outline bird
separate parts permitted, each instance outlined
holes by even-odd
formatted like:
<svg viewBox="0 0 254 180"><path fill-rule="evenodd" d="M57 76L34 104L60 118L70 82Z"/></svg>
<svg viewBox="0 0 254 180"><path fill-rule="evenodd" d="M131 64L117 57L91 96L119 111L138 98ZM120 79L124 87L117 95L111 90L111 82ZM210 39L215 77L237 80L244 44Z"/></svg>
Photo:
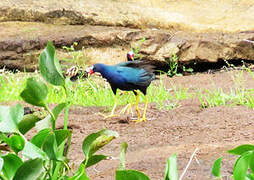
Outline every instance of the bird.
<svg viewBox="0 0 254 180"><path fill-rule="evenodd" d="M146 121L146 114L148 103L147 93L147 89L153 80L155 80L154 66L150 65L148 61L134 60L136 61L130 61L124 62L114 65L107 65L100 63L95 64L90 68L89 73L91 75L96 72L100 73L102 77L106 79L110 85L112 90L114 94L114 105L110 115L106 118L115 116L115 109L117 105L117 98L116 94L118 89L125 91L132 91L136 97L136 106L137 118L136 122ZM145 95L145 106L142 118L141 119L141 114L138 106L139 100L139 90Z"/></svg>
<svg viewBox="0 0 254 180"><path fill-rule="evenodd" d="M133 51L132 50L128 52L127 55L127 61L134 61L135 59L134 60L135 55Z"/></svg>

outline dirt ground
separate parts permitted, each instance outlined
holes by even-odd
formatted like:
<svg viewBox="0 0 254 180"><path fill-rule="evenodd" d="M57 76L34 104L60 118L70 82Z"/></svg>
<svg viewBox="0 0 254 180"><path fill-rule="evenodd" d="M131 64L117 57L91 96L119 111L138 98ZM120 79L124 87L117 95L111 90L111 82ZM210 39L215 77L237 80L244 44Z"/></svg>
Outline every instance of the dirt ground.
<svg viewBox="0 0 254 180"><path fill-rule="evenodd" d="M215 159L223 155L222 174L226 179L231 176L234 162L237 157L227 154L226 151L241 144L254 143L253 137L254 121L254 110L244 106L203 108L198 100L193 99L180 101L178 107L172 110L158 110L155 103L150 103L148 110L147 116L149 120L143 123L136 123L129 121L130 115L123 116L105 120L96 113L104 111L105 107L75 107L71 108L69 125L73 131L73 137L69 156L71 161L78 165L84 158L82 151L82 141L88 134L105 128L117 131L120 136L102 149L99 153L105 154L114 157L110 160L106 160L101 162L97 165L88 169L88 173L92 180L113 180L115 171L119 164L118 158L120 150L120 144L125 141L128 143L128 147L126 161L127 169L135 169L144 172L153 180L163 179L166 161L172 154L177 153L178 161L179 177L196 147L198 150L196 155L186 173L183 179L191 179L200 180L211 179L211 168ZM182 87L188 87L194 90L197 88L205 89L214 87L219 88L228 89L235 86L235 82L232 77L237 71L229 72L218 72L214 74L198 74L189 76L169 78L164 79L169 88L172 85L182 85ZM243 81L248 88L254 88L254 79L244 72L243 77ZM58 127L63 126L62 117L58 123Z"/></svg>

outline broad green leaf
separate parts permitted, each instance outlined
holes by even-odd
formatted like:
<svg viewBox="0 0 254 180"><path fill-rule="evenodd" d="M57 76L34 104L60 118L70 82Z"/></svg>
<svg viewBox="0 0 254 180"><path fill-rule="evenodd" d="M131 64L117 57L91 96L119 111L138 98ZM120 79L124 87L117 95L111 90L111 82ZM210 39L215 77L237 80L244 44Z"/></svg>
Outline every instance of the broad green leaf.
<svg viewBox="0 0 254 180"><path fill-rule="evenodd" d="M91 156L99 149L109 143L110 141L119 136L117 132L109 130L102 130L96 133L93 133L89 135L84 139L82 147L82 148L87 160L90 156Z"/></svg>
<svg viewBox="0 0 254 180"><path fill-rule="evenodd" d="M15 175L13 179L14 180L35 180L40 176L43 171L43 160L39 158L35 158L37 159L32 159L25 162L20 166Z"/></svg>
<svg viewBox="0 0 254 180"><path fill-rule="evenodd" d="M95 164L96 164L102 160L104 160L108 157L104 155L94 155L92 156L91 156L86 164L86 168L87 168Z"/></svg>
<svg viewBox="0 0 254 180"><path fill-rule="evenodd" d="M53 85L60 86L64 86L65 80L64 82L64 77L63 77L60 64L56 56L55 49L55 48L52 43L53 42L48 42L46 47L42 53L41 54L39 60L39 66L40 72L42 76L45 80Z"/></svg>
<svg viewBox="0 0 254 180"><path fill-rule="evenodd" d="M30 104L37 106L44 107L46 107L46 100L48 92L48 88L47 88L46 84L41 81L39 81L34 78L28 78L27 81L25 89L21 92L20 96L21 96L23 100Z"/></svg>
<svg viewBox="0 0 254 180"><path fill-rule="evenodd" d="M0 132L7 133L19 132L18 131L18 124L21 120L23 116L24 112L24 110L21 104L17 104L17 105L12 107L4 106L0 106Z"/></svg>
<svg viewBox="0 0 254 180"><path fill-rule="evenodd" d="M52 111L55 117L56 120L58 117L58 116L62 110L66 107L66 103L62 103L60 104L59 104L55 107L54 107L53 111Z"/></svg>
<svg viewBox="0 0 254 180"><path fill-rule="evenodd" d="M251 155L251 153L249 152L245 152L247 153L242 154L237 160L234 166L233 170L233 174L234 180L244 180L247 174L247 172L248 168Z"/></svg>
<svg viewBox="0 0 254 180"><path fill-rule="evenodd" d="M12 179L14 176L17 170L23 163L22 161L17 155L13 154L7 154L7 155L2 157L4 161L3 169L2 170L4 171L2 171L5 176L9 179Z"/></svg>
<svg viewBox="0 0 254 180"><path fill-rule="evenodd" d="M50 128L45 128L47 129L44 129L40 131L34 136L33 137L30 142L32 143L39 148L41 148L45 140L49 134L51 130Z"/></svg>
<svg viewBox="0 0 254 180"><path fill-rule="evenodd" d="M213 176L217 177L221 177L221 163L222 157L221 157L216 160L215 161L212 167L212 172Z"/></svg>
<svg viewBox="0 0 254 180"><path fill-rule="evenodd" d="M228 153L236 155L240 155L248 151L252 151L250 150L254 151L254 145L246 144L245 145L241 145L233 149L228 151Z"/></svg>
<svg viewBox="0 0 254 180"><path fill-rule="evenodd" d="M56 130L54 131L56 138L57 146L59 146L66 138L71 137L71 131L62 129L58 130Z"/></svg>
<svg viewBox="0 0 254 180"><path fill-rule="evenodd" d="M247 174L246 178L247 176L247 179L245 180L254 180L254 174Z"/></svg>
<svg viewBox="0 0 254 180"><path fill-rule="evenodd" d="M126 161L126 157L125 157L128 145L126 142L123 142L121 145L121 150L120 155L119 159L120 157L120 164L118 169L120 170L124 170L126 166L125 165Z"/></svg>
<svg viewBox="0 0 254 180"><path fill-rule="evenodd" d="M62 103L60 104L59 104L54 108L52 112L54 116L55 119L53 119L50 115L49 121L46 123L49 123L48 125L51 123L49 122L54 122L55 125L55 122L53 121L56 121L58 117L58 116L62 110L66 107L66 103Z"/></svg>
<svg viewBox="0 0 254 180"><path fill-rule="evenodd" d="M43 151L47 154L49 158L53 160L57 160L58 155L57 144L55 136L56 135L52 132L50 132L48 136L46 138L44 142L42 147Z"/></svg>
<svg viewBox="0 0 254 180"><path fill-rule="evenodd" d="M177 164L177 159L176 154L173 154L170 158L169 157L167 161L165 173L164 180L176 180L178 179Z"/></svg>
<svg viewBox="0 0 254 180"><path fill-rule="evenodd" d="M44 152L39 148L35 145L30 142L26 142L25 145L24 150L23 148L22 154L28 158L32 159L39 158L45 160L47 159L47 156L45 152Z"/></svg>
<svg viewBox="0 0 254 180"><path fill-rule="evenodd" d="M2 172L3 164L4 166L4 161L2 157L0 157L0 172Z"/></svg>
<svg viewBox="0 0 254 180"><path fill-rule="evenodd" d="M25 140L19 135L14 135L10 137L9 140L11 141L9 141L11 149L16 153L17 153L22 150L23 150L23 149L25 145Z"/></svg>
<svg viewBox="0 0 254 180"><path fill-rule="evenodd" d="M70 177L66 180L90 180L87 176L85 170L85 165L81 163L79 168L76 173L75 173L73 177Z"/></svg>
<svg viewBox="0 0 254 180"><path fill-rule="evenodd" d="M116 172L116 176L115 180L150 180L144 173L134 170L117 170Z"/></svg>
<svg viewBox="0 0 254 180"><path fill-rule="evenodd" d="M251 154L250 157L251 155L250 159L249 166L253 174L254 174L254 152L253 150Z"/></svg>
<svg viewBox="0 0 254 180"><path fill-rule="evenodd" d="M45 118L40 121L36 122L35 128L36 126L37 131L40 131L47 128L50 128L51 122L51 116L49 115L48 114Z"/></svg>
<svg viewBox="0 0 254 180"><path fill-rule="evenodd" d="M8 145L10 146L11 142L10 144L10 140L6 134L0 132L0 140L4 142Z"/></svg>
<svg viewBox="0 0 254 180"><path fill-rule="evenodd" d="M21 121L20 121L18 125L19 131L23 134L24 134L34 127L36 123L37 122L41 120L42 119L37 116L32 114L28 114L26 115L25 115Z"/></svg>

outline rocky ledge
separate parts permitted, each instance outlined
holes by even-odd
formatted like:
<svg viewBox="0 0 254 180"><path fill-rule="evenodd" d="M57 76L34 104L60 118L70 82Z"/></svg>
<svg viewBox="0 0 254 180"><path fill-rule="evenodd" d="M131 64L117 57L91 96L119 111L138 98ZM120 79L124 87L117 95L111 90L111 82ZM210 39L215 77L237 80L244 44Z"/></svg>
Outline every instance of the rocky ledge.
<svg viewBox="0 0 254 180"><path fill-rule="evenodd" d="M93 47L97 48L108 47L129 47L130 43L133 46L137 45L140 39L147 39L140 45L140 53L144 59L166 62L174 52L179 58L179 62L186 64L194 62L210 62L215 63L222 60L254 60L254 44L244 40L254 40L254 31L250 31L230 33L226 33L216 32L206 33L182 31L178 31L171 33L166 30L149 29L145 30L134 29L122 27L93 26L89 25L54 25L42 23L28 22L2 22L0 25L0 66L12 69L17 69L31 71L37 69L38 55L45 46L48 40L52 41L59 50L64 46L69 46L78 41L77 51L82 48Z"/></svg>

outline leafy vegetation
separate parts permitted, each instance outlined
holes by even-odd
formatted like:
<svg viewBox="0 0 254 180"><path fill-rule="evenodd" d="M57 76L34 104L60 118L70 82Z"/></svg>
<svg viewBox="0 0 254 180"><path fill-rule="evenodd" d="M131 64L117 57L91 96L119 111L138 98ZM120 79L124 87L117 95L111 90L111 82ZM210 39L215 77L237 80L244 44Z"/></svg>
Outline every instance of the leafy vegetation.
<svg viewBox="0 0 254 180"><path fill-rule="evenodd" d="M107 130L103 130L89 135L84 139L82 148L85 158L76 173L71 173L68 163L68 152L71 140L71 131L67 129L68 123L68 113L70 105L68 93L69 90L67 85L69 80L64 78L62 74L61 67L56 56L54 47L50 41L40 56L39 66L41 74L45 81L60 88L64 89L65 95L65 100L63 103L59 104L52 110L48 107L47 99L48 93L48 87L41 79L29 78L26 81L26 85L20 95L24 101L33 105L43 107L49 114L43 119L29 115L24 115L24 108L19 104L11 107L5 106L0 106L0 144L8 146L7 153L0 153L0 178L6 180L20 180L49 179L53 180L62 179L81 179L88 180L85 169L107 158L107 156L94 154L101 148L111 142L114 138L118 137L118 132ZM30 141L24 136L29 130L36 126L38 122L43 123L44 127L41 129L38 125L37 128L38 132L34 135ZM56 121L62 110L65 110L64 125L63 129L56 129ZM18 153L22 151L22 155Z"/></svg>
<svg viewBox="0 0 254 180"><path fill-rule="evenodd" d="M78 45L78 44L79 43L75 42L69 47L70 46L63 46L62 49L68 53L69 57L65 58L62 58L63 61L70 63L73 65L77 66L79 68L85 68L87 63L90 61L91 61L91 57L87 56L85 52L84 51L84 47L82 47L82 49L77 51L75 50L75 47L79 46Z"/></svg>
<svg viewBox="0 0 254 180"><path fill-rule="evenodd" d="M87 79L79 79L74 83L66 82L66 86L69 86L71 90L68 92L69 100L71 104L88 106L113 106L114 102L114 96L110 88L110 86L99 78L89 78ZM159 108L164 109L171 109L177 105L177 100L187 99L192 95L188 93L188 89L173 87L173 89L167 89L163 83L161 78L159 85L153 84L148 88L148 94L149 102L156 102ZM0 102L7 101L13 101L22 100L19 95L25 87L27 79L31 78L42 79L38 74L27 74L29 73L21 74L13 74L6 72L6 75L0 75L0 81L2 85L2 91L0 91ZM47 103L62 103L65 95L65 90L58 86L54 86L48 83L48 90ZM119 104L123 105L128 103L132 101L135 102L135 97L131 94L122 94L119 100ZM141 95L141 102L144 102L144 97L145 96ZM167 101L165 104L165 98Z"/></svg>
<svg viewBox="0 0 254 180"><path fill-rule="evenodd" d="M228 153L239 156L234 165L233 172L233 179L236 180L245 180L243 179L249 180L253 180L254 178L254 145L246 144L245 144L237 147L228 151ZM214 163L212 169L212 174L217 178L222 179L221 170L221 163L222 159L220 156Z"/></svg>
<svg viewBox="0 0 254 180"><path fill-rule="evenodd" d="M173 53L170 58L166 59L166 61L168 64L169 69L168 72L165 73L170 77L177 76L183 76L181 75L183 74L179 73L179 69L178 58L176 54L174 53ZM187 68L184 66L181 67L181 68L183 72L185 72L192 73L193 71L193 69L191 68Z"/></svg>
<svg viewBox="0 0 254 180"><path fill-rule="evenodd" d="M40 57L39 65L41 74L25 74L24 76L9 74L0 77L1 87L4 91L1 91L3 100L11 95L14 100L23 100L32 105L44 108L47 113L44 117L40 117L35 114L24 115L24 109L20 103L12 107L6 106L0 106L0 147L8 147L1 150L0 157L0 178L4 180L23 180L46 179L89 180L86 169L108 158L108 155L97 154L98 150L119 136L117 132L104 129L89 135L83 139L82 148L85 158L79 166L76 172L73 172L69 165L68 156L72 132L67 129L68 125L68 117L69 107L73 104L85 103L90 102L90 105L113 105L106 102L113 103L113 97L110 89L107 84L97 85L98 82L90 81L90 79L82 80L80 79L77 84L72 84L68 78L64 78L59 62L56 56L53 44L49 42ZM213 91L199 92L198 96L203 107L231 104L239 104L254 107L253 90L245 89L241 83L241 73L233 79L239 86L229 94L222 91L223 90ZM239 156L235 163L233 170L233 179L238 180L248 179L250 180L254 179L254 145L245 144L228 151L228 153ZM165 99L175 99L179 100L195 97L195 94L188 93L188 90L174 87L173 89L166 89L161 79L159 85L154 85L149 89L150 101L157 102L160 108L165 108ZM116 171L116 180L123 180L127 179L138 180L149 180L148 176L139 171L126 169L126 153L128 145L124 142L121 146L120 158L120 163L119 167ZM164 180L178 180L177 159L175 154L167 160ZM219 157L214 163L211 170L212 175L219 179L222 179L221 167L222 157ZM56 122L61 111L65 111L64 122L63 129L56 129ZM37 128L37 133L29 140L24 136L33 128ZM189 165L193 157L193 155L179 179L181 180ZM48 104L52 102L58 103L53 109L50 109ZM127 94L123 99L122 103L127 103L129 98ZM177 104L166 104L170 109ZM84 98L79 96L85 94ZM156 92L156 96L152 93Z"/></svg>
<svg viewBox="0 0 254 180"><path fill-rule="evenodd" d="M134 55L134 59L141 59L141 56L139 52L140 50L140 48L145 41L146 41L146 38L145 37L139 40L137 45L134 47L131 46L130 48L132 52L133 50Z"/></svg>
<svg viewBox="0 0 254 180"><path fill-rule="evenodd" d="M254 89L245 89L244 84L235 87L226 92L219 88L211 90L200 90L190 93L189 89L178 87L172 85L170 89L165 86L161 76L159 83L152 83L148 90L147 96L148 96L150 102L156 102L159 109L171 109L177 106L179 100L195 98L197 97L200 101L203 108L225 105L233 106L236 105L242 105L254 108ZM109 85L100 79L100 78L79 79L74 83L67 81L65 85L70 87L70 91L68 93L70 104L73 104L87 106L113 106L114 102L114 97ZM41 76L36 73L31 74L27 73L18 73L14 74L6 72L0 76L0 82L1 86L0 97L0 102L22 100L19 95L25 87L27 79L32 78L42 80ZM61 98L65 96L65 90L61 87L48 84L48 93L46 101L48 103L61 103L65 101ZM131 94L122 94L118 104L123 105L135 101L135 97ZM233 77L236 83L242 81L236 77ZM144 98L141 94L141 102L144 102Z"/></svg>

